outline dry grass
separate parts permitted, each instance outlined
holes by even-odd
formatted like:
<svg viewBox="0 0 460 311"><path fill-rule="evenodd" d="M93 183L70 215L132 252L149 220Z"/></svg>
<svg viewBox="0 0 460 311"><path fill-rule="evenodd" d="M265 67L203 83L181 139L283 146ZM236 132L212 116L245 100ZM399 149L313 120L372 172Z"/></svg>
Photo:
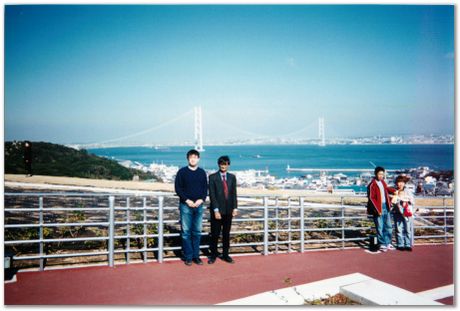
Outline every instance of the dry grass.
<svg viewBox="0 0 460 311"><path fill-rule="evenodd" d="M305 305L359 305L361 304L357 302L350 299L342 294L338 293L340 294L332 295L334 296L329 295L325 298L312 300L305 300Z"/></svg>
<svg viewBox="0 0 460 311"><path fill-rule="evenodd" d="M9 174L5 174L5 182L14 182L55 185L68 186L93 187L102 188L131 190L173 192L175 186L171 183L150 182L120 181L96 179L92 179L68 177L46 176L35 175L31 177L26 177L25 175ZM315 203L323 203L336 204L341 203L341 198L333 194L318 195L306 190L266 190L246 188L238 188L239 195L248 195L261 196L265 195L274 196L293 197L308 196L308 202ZM443 206L443 200L438 198L426 198L422 199L416 199L416 204L421 207L426 206ZM348 197L344 199L344 204L358 205L367 202L367 198L357 197ZM452 206L454 202L453 198L449 198L444 201L448 206ZM28 188L35 188L32 185Z"/></svg>

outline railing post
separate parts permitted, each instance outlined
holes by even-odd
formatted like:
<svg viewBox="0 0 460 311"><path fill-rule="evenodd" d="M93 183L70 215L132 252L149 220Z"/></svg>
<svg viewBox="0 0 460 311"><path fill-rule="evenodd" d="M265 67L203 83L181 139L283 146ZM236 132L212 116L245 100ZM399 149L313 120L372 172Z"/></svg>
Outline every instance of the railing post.
<svg viewBox="0 0 460 311"><path fill-rule="evenodd" d="M443 200L444 216L444 244L447 244L447 215L446 200L444 196Z"/></svg>
<svg viewBox="0 0 460 311"><path fill-rule="evenodd" d="M147 237L147 218L146 207L147 209L146 197L143 197L143 217L144 225L143 229L144 239L144 245L143 262L146 263L147 261L147 250L146 252L148 242Z"/></svg>
<svg viewBox="0 0 460 311"><path fill-rule="evenodd" d="M158 213L158 262L161 263L163 262L163 206L164 198L163 196L159 196L158 201L159 206Z"/></svg>
<svg viewBox="0 0 460 311"><path fill-rule="evenodd" d="M43 271L44 269L44 258L42 258L44 251L44 245L43 241L44 237L43 226L44 223L43 218L43 197L39 197L39 226L40 224L39 231L39 238L40 242L39 246L40 262L40 271Z"/></svg>
<svg viewBox="0 0 460 311"><path fill-rule="evenodd" d="M276 197L275 204L275 210L276 226L275 249L275 254L278 253L279 234L279 224L278 220L279 216L279 199L280 198Z"/></svg>
<svg viewBox="0 0 460 311"><path fill-rule="evenodd" d="M414 247L415 241L415 219L416 217L415 212L415 208L414 210L413 217L409 218L410 222L411 230L411 247Z"/></svg>
<svg viewBox="0 0 460 311"><path fill-rule="evenodd" d="M115 197L113 196L109 196L109 235L108 248L109 266L112 267L114 266L114 228L115 216L114 209Z"/></svg>
<svg viewBox="0 0 460 311"><path fill-rule="evenodd" d="M343 196L341 196L341 213L342 235L342 249L346 248L345 247L345 210Z"/></svg>
<svg viewBox="0 0 460 311"><path fill-rule="evenodd" d="M292 218L291 211L291 199L289 196L288 201L288 253L292 252L291 251L291 242L292 238L291 227L291 216Z"/></svg>
<svg viewBox="0 0 460 311"><path fill-rule="evenodd" d="M130 260L130 218L130 199L128 196L126 199L126 209L127 207L126 214L127 225L126 232L127 236L126 243L126 263L129 264Z"/></svg>
<svg viewBox="0 0 460 311"><path fill-rule="evenodd" d="M265 195L263 200L264 206L264 248L263 253L264 255L268 255L268 201L266 196Z"/></svg>
<svg viewBox="0 0 460 311"><path fill-rule="evenodd" d="M304 231L304 197L301 197L300 200L300 244L301 242L300 249L301 253L305 252L304 251L304 244L305 240Z"/></svg>

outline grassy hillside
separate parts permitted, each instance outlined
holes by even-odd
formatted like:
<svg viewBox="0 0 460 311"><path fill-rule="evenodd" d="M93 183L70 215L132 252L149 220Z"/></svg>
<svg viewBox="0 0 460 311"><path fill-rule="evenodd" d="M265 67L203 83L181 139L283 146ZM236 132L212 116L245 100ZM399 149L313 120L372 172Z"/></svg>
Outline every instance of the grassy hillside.
<svg viewBox="0 0 460 311"><path fill-rule="evenodd" d="M135 174L142 180L156 178L150 173L145 173L139 170L129 169L122 166L115 161L90 154L85 150L77 150L61 145L43 142L32 142L32 167L34 175L40 175L61 176L91 178L119 180L131 180ZM5 174L26 174L24 163L24 142L5 142Z"/></svg>

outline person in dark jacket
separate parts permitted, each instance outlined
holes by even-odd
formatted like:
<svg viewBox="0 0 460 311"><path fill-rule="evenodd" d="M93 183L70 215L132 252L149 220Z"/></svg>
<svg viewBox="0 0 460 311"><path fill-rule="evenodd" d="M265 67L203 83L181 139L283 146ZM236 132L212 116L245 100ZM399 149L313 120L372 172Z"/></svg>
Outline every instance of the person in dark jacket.
<svg viewBox="0 0 460 311"><path fill-rule="evenodd" d="M24 148L24 159L26 174L26 176L32 176L32 149L31 144L29 141L25 141Z"/></svg>
<svg viewBox="0 0 460 311"><path fill-rule="evenodd" d="M179 207L180 211L181 232L182 244L182 249L184 257L184 261L187 266L192 265L192 261L199 265L203 264L199 256L202 226L203 203L206 200L208 187L206 173L203 169L198 167L200 156L199 151L191 149L187 154L188 166L181 168L176 175L175 180L175 190L180 199Z"/></svg>
<svg viewBox="0 0 460 311"><path fill-rule="evenodd" d="M395 250L395 247L391 244L392 240L392 226L390 214L391 208L391 200L389 194L393 194L396 190L387 186L386 182L384 181L385 171L384 167L376 167L374 171L375 176L368 186L367 191L368 202L367 209L368 214L373 216L374 223L376 228L378 242L380 246L380 251L386 252L388 250Z"/></svg>
<svg viewBox="0 0 460 311"><path fill-rule="evenodd" d="M219 258L229 263L234 263L234 260L229 256L230 240L230 233L232 221L232 218L237 215L237 183L235 175L228 173L228 169L230 165L230 160L228 156L221 156L218 160L219 171L212 174L209 177L210 215L211 230L210 249L211 254L207 264L213 264L218 256ZM217 248L218 240L222 230L222 256L219 256Z"/></svg>

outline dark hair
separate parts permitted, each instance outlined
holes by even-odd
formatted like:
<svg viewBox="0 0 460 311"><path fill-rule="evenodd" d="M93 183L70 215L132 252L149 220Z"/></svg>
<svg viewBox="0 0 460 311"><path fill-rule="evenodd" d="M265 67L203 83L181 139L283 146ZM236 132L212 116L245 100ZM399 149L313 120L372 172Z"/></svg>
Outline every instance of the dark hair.
<svg viewBox="0 0 460 311"><path fill-rule="evenodd" d="M230 159L229 157L225 155L226 156L223 156L219 157L218 162L217 160L218 165L225 164L231 165L230 164Z"/></svg>
<svg viewBox="0 0 460 311"><path fill-rule="evenodd" d="M374 175L377 176L378 172L382 171L385 172L385 169L382 167L379 166L375 168L374 171Z"/></svg>
<svg viewBox="0 0 460 311"><path fill-rule="evenodd" d="M398 182L402 182L406 183L411 179L408 176L400 175L396 178L395 183L396 185Z"/></svg>
<svg viewBox="0 0 460 311"><path fill-rule="evenodd" d="M200 158L200 154L197 150L193 149L192 149L188 151L186 156L188 160L191 155L195 155L199 158Z"/></svg>

